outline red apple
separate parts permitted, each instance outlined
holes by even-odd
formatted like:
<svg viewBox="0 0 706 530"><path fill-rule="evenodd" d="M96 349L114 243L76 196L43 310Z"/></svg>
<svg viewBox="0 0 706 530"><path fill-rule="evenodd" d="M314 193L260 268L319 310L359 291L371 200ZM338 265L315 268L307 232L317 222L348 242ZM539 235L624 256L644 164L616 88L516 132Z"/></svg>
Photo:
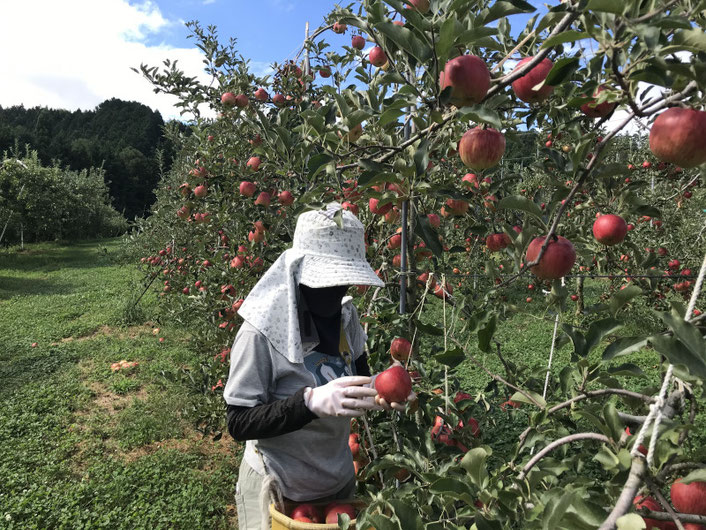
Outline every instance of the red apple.
<svg viewBox="0 0 706 530"><path fill-rule="evenodd" d="M261 159L258 157L251 157L246 164L247 167L253 171L258 171L261 163Z"/></svg>
<svg viewBox="0 0 706 530"><path fill-rule="evenodd" d="M365 46L365 39L360 35L353 35L351 43L352 47L358 50L362 50Z"/></svg>
<svg viewBox="0 0 706 530"><path fill-rule="evenodd" d="M555 236L558 238L549 243L539 263L531 268L531 271L538 277L542 279L557 279L562 277L569 273L575 262L576 258L576 253L573 244L565 238L561 236ZM546 238L544 235L533 239L528 247L525 260L528 263L533 261L537 258Z"/></svg>
<svg viewBox="0 0 706 530"><path fill-rule="evenodd" d="M273 96L272 101L275 105L279 106L283 106L286 102L286 99L284 95L280 93L278 93Z"/></svg>
<svg viewBox="0 0 706 530"><path fill-rule="evenodd" d="M406 339L401 337L396 337L392 342L390 347L390 351L392 358L398 361L404 362L409 358L411 351L412 346L410 341Z"/></svg>
<svg viewBox="0 0 706 530"><path fill-rule="evenodd" d="M377 46L370 50L369 55L369 60L373 65L377 67L381 67L385 65L388 60L386 55L382 48Z"/></svg>
<svg viewBox="0 0 706 530"><path fill-rule="evenodd" d="M322 78L327 78L331 76L331 70L328 66L324 66L319 69L319 73Z"/></svg>
<svg viewBox="0 0 706 530"><path fill-rule="evenodd" d="M321 514L318 508L312 504L307 503L303 503L296 506L292 511L290 517L293 519L304 517L309 519L313 522L318 524L323 522Z"/></svg>
<svg viewBox="0 0 706 530"><path fill-rule="evenodd" d="M423 14L428 13L430 6L430 0L408 0L409 4L410 4L418 11Z"/></svg>
<svg viewBox="0 0 706 530"><path fill-rule="evenodd" d="M468 202L460 199L447 199L446 204L448 208L450 215L461 216L467 213L469 206Z"/></svg>
<svg viewBox="0 0 706 530"><path fill-rule="evenodd" d="M244 196L251 197L253 196L256 190L256 185L252 182L246 181L242 181L239 186L239 193Z"/></svg>
<svg viewBox="0 0 706 530"><path fill-rule="evenodd" d="M604 102L596 105L596 98L598 97L599 93L608 88L604 85L600 85L593 94L594 99L580 106L580 110L587 116L593 118L601 118L606 116L612 112L616 108L616 103Z"/></svg>
<svg viewBox="0 0 706 530"><path fill-rule="evenodd" d="M539 103L547 99L555 87L545 84L539 90L535 90L534 87L545 80L553 65L552 61L545 58L528 72L513 82L511 86L517 97L523 101L530 103ZM534 58L532 57L526 57L517 64L514 70L518 69Z"/></svg>
<svg viewBox="0 0 706 530"><path fill-rule="evenodd" d="M458 107L471 105L482 102L490 86L490 73L485 63L481 58L474 55L463 55L448 61L440 75L440 87L442 91L448 87L452 87L450 102Z"/></svg>
<svg viewBox="0 0 706 530"><path fill-rule="evenodd" d="M236 103L236 97L234 93L231 92L227 92L222 94L221 99L221 103L226 106L234 106Z"/></svg>
<svg viewBox="0 0 706 530"><path fill-rule="evenodd" d="M334 502L324 507L325 520L326 524L336 524L338 521L338 514L345 514L349 515L350 519L353 520L355 519L355 508L351 505L342 503Z"/></svg>
<svg viewBox="0 0 706 530"><path fill-rule="evenodd" d="M397 233L399 234L395 234L389 239L387 247L392 250L397 249L401 247L401 241L402 239L401 234Z"/></svg>
<svg viewBox="0 0 706 530"><path fill-rule="evenodd" d="M683 167L694 167L706 162L706 111L674 107L666 110L657 117L650 130L649 143L652 153L662 161L671 162Z"/></svg>
<svg viewBox="0 0 706 530"><path fill-rule="evenodd" d="M208 195L208 191L207 187L203 185L200 185L195 188L194 189L194 195L199 198L202 198Z"/></svg>
<svg viewBox="0 0 706 530"><path fill-rule="evenodd" d="M342 202L342 208L347 210L354 214L354 215L358 215L359 211L359 208L357 204L352 203L348 202L344 202L343 204Z"/></svg>
<svg viewBox="0 0 706 530"><path fill-rule="evenodd" d="M270 197L269 193L265 192L261 192L258 196L255 202L256 205L269 206L270 202Z"/></svg>
<svg viewBox="0 0 706 530"><path fill-rule="evenodd" d="M338 21L333 24L333 31L338 34L344 34L347 29L347 25L342 22Z"/></svg>
<svg viewBox="0 0 706 530"><path fill-rule="evenodd" d="M510 239L508 235L504 233L495 233L487 236L486 241L486 245L488 249L492 252L496 252L507 247L511 243Z"/></svg>
<svg viewBox="0 0 706 530"><path fill-rule="evenodd" d="M479 183L478 179L476 175L471 173L468 173L462 177L462 182L466 187L471 188L479 189Z"/></svg>
<svg viewBox="0 0 706 530"><path fill-rule="evenodd" d="M254 93L254 97L259 101L264 102L268 100L269 96L269 95L265 89L261 87L257 89Z"/></svg>
<svg viewBox="0 0 706 530"><path fill-rule="evenodd" d="M674 506L679 512L693 514L706 515L706 482L692 482L689 484L682 484L681 479L677 479L672 485L670 490L672 502Z"/></svg>
<svg viewBox="0 0 706 530"><path fill-rule="evenodd" d="M369 201L369 207L371 212L376 215L384 215L389 212L392 207L393 207L393 203L388 203L383 206L379 206L380 201L379 199L371 198Z"/></svg>
<svg viewBox="0 0 706 530"><path fill-rule="evenodd" d="M436 214L428 214L427 217L431 226L437 230L440 226L441 222L439 216Z"/></svg>
<svg viewBox="0 0 706 530"><path fill-rule="evenodd" d="M291 205L294 201L294 198L290 191L284 190L285 191L281 191L278 195L278 200L282 205L287 206Z"/></svg>
<svg viewBox="0 0 706 530"><path fill-rule="evenodd" d="M477 170L490 168L496 165L502 157L505 150L505 139L502 133L492 128L482 129L477 127L467 131L460 140L459 145L459 154L463 162L466 166Z"/></svg>
<svg viewBox="0 0 706 530"><path fill-rule="evenodd" d="M375 381L375 388L378 392L379 396L384 399L389 403L395 402L400 403L406 402L407 398L412 390L412 384L410 376L403 366L399 365L394 365L376 376Z"/></svg>
<svg viewBox="0 0 706 530"><path fill-rule="evenodd" d="M244 94L238 94L235 99L235 103L237 107L242 108L246 107L250 104L249 103L248 97Z"/></svg>
<svg viewBox="0 0 706 530"><path fill-rule="evenodd" d="M593 234L598 242L607 245L613 245L623 242L628 231L628 227L624 219L618 215L608 214L597 218L593 225Z"/></svg>
<svg viewBox="0 0 706 530"><path fill-rule="evenodd" d="M633 503L636 508L645 508L651 511L660 512L664 511L659 503L655 499L651 497L638 496L634 498ZM652 529L667 530L676 530L676 526L674 523L667 521L660 521L642 517L648 530Z"/></svg>

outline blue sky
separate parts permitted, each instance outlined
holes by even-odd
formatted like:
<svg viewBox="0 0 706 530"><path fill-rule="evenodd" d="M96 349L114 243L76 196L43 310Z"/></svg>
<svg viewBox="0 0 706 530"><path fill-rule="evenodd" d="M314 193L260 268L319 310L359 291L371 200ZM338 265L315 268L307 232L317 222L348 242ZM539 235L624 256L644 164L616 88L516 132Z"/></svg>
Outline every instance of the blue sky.
<svg viewBox="0 0 706 530"><path fill-rule="evenodd" d="M235 0L13 0L4 2L0 19L0 49L22 51L0 55L0 106L22 105L26 107L43 106L53 108L89 110L111 97L141 102L161 112L165 119L179 117L174 96L153 93L151 84L130 69L140 65L159 66L167 59L178 60L180 66L189 76L203 76L202 56L187 35L186 21L197 20L204 26L216 25L221 42L226 43L230 37L236 37L238 51L250 61L253 73L263 74L273 62L281 62L293 56L302 44L307 20L313 29L322 24L325 15L333 9L335 2L328 0L260 0L255 2ZM328 34L326 39L334 47L350 43L350 31L345 35ZM513 34L523 28L529 16L512 16ZM533 5L545 12L542 1L531 1Z"/></svg>

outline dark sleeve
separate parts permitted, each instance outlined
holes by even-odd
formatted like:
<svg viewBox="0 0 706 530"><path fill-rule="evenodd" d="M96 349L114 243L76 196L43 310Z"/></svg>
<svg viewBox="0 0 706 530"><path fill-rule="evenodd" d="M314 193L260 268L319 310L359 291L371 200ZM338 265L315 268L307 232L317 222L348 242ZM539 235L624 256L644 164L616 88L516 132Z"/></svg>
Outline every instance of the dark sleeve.
<svg viewBox="0 0 706 530"><path fill-rule="evenodd" d="M305 406L303 394L305 389L303 388L289 398L278 400L272 403L248 407L232 405L227 406L227 420L229 432L234 439L240 441L255 439L265 439L293 432L300 429L318 417Z"/></svg>
<svg viewBox="0 0 706 530"><path fill-rule="evenodd" d="M355 360L356 374L363 376L371 376L370 369L367 360L367 353L363 353Z"/></svg>

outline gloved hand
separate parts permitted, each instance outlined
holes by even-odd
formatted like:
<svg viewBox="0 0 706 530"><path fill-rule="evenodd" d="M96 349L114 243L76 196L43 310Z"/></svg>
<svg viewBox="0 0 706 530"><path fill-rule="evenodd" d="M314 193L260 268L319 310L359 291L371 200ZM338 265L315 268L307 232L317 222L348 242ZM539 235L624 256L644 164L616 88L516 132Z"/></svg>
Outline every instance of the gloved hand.
<svg viewBox="0 0 706 530"><path fill-rule="evenodd" d="M375 403L383 409L387 411L394 410L401 412L405 412L406 408L406 403L411 402L417 399L417 395L414 391L410 391L410 392L405 403L399 403L395 402L389 403L384 399L378 395L375 396ZM377 373L371 377L371 388L374 388L374 381L377 376ZM403 366L399 361L394 361L391 366L398 365Z"/></svg>
<svg viewBox="0 0 706 530"><path fill-rule="evenodd" d="M375 389L362 386L371 383L371 378L366 376L345 376L331 381L324 385L312 388L308 387L303 395L306 407L319 417L353 417L362 416L366 410L381 410L381 406L375 403L374 397L378 394Z"/></svg>

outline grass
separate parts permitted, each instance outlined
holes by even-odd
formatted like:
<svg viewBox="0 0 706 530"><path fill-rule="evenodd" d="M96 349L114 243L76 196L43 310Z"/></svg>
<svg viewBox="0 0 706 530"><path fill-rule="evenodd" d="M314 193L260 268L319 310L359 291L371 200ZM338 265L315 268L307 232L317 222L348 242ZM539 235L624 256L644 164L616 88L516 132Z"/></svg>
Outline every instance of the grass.
<svg viewBox="0 0 706 530"><path fill-rule="evenodd" d="M0 417L0 528L234 528L236 524L232 501L240 449L226 436L216 443L197 434L182 413L193 397L181 383L164 380L161 371L178 371L180 367L198 364L199 358L190 346L190 338L175 326L149 319L155 303L146 296L135 311L129 312L140 279L138 270L120 260L120 243L118 239L85 242L68 247L50 243L30 245L22 252L14 250L0 255ZM110 364L123 360L139 362L135 368L113 372Z"/></svg>

